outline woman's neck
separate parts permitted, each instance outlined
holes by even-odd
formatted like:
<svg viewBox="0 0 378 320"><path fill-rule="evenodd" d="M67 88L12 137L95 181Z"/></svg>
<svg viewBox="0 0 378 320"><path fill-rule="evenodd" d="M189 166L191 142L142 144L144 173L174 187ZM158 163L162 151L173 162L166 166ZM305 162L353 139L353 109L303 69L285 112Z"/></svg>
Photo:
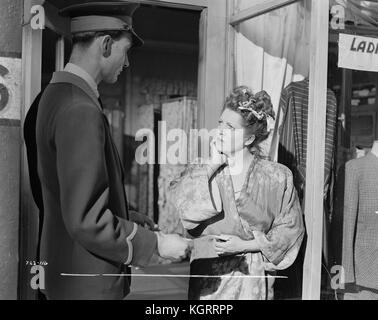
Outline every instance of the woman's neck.
<svg viewBox="0 0 378 320"><path fill-rule="evenodd" d="M231 175L238 175L243 173L248 170L249 167L254 157L254 155L250 153L248 149L244 148L243 150L238 151L231 155L228 159L230 170Z"/></svg>

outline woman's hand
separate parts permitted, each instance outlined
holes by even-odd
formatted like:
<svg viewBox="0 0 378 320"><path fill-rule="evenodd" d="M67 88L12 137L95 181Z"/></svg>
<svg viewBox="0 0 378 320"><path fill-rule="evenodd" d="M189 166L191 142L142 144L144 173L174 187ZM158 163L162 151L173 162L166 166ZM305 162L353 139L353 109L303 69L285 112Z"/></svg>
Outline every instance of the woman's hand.
<svg viewBox="0 0 378 320"><path fill-rule="evenodd" d="M129 211L129 217L131 221L141 226L149 228L152 231L159 231L158 225L155 224L147 215L133 211Z"/></svg>
<svg viewBox="0 0 378 320"><path fill-rule="evenodd" d="M242 253L246 252L247 248L247 245L248 241L243 240L238 237L239 236L229 235L222 235L220 236L214 236L214 248L217 253L219 256L226 255Z"/></svg>
<svg viewBox="0 0 378 320"><path fill-rule="evenodd" d="M210 166L215 170L227 162L227 158L226 155L223 154L218 147L215 139L213 139L210 145L211 151Z"/></svg>

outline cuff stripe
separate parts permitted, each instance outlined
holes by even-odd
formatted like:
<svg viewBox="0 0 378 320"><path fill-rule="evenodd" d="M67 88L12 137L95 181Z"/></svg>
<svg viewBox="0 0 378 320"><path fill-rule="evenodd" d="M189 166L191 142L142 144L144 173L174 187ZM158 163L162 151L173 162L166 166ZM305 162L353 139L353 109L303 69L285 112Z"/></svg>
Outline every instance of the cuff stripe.
<svg viewBox="0 0 378 320"><path fill-rule="evenodd" d="M128 257L125 263L125 265L130 265L133 257L133 246L132 241L134 238L138 230L137 224L135 222L133 225L133 229L129 236L126 239L126 240L128 247Z"/></svg>

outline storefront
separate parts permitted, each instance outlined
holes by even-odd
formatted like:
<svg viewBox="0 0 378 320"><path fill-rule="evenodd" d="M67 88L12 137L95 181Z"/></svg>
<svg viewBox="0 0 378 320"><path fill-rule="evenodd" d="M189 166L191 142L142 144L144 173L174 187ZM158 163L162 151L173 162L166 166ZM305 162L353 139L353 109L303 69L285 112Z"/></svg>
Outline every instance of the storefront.
<svg viewBox="0 0 378 320"><path fill-rule="evenodd" d="M330 30L330 13L333 7L329 0L306 0L302 1L288 0L223 0L219 1L195 0L140 0L144 12L157 19L167 14L176 17L177 24L181 17L194 27L187 34L188 38L180 42L175 34L171 24L161 27L168 39L163 40L150 34L145 51L135 52L135 58L143 56L136 67L126 74L115 90L104 87L101 92L108 96L109 116L114 122L114 135L120 139L118 147L123 148L124 144L119 136L135 134L134 122L135 112L132 106L137 98L128 92L132 91L133 79L137 78L144 72L142 67L154 53L173 54L178 60L183 59L192 69L195 65L197 70L185 79L175 79L197 84L195 92L198 103L198 127L211 129L217 126L217 118L226 95L234 86L244 84L255 90L266 90L272 97L277 115L276 127L266 146L266 153L278 161L280 139L279 130L285 121L280 106L283 89L293 82L308 79L308 115L306 130L307 138L304 158L305 180L303 203L307 235L303 256L303 270L296 273L301 287L295 289L301 296L294 294L288 298L309 300L324 297L321 291L329 291L332 273L328 279L324 278L323 258L328 257L324 237L328 216L324 214L324 187L327 181L322 173L326 167L327 102L328 75L337 71L329 68L328 61L335 49L335 36L344 29L336 31ZM53 71L62 69L67 60L70 48L69 37L69 22L58 15L58 9L78 1L50 0L24 0L23 42L22 47L23 82L21 120L23 121L30 105L49 80ZM376 122L378 112L372 107L355 110L349 104L356 99L350 97L354 85L362 90L370 91L365 97L372 99L378 78L371 77L372 83L357 83L351 81L352 71L345 69L337 69L342 77L333 84L335 93L338 98L338 117L340 121L338 128L339 146L350 149L350 135L354 136L356 145L368 146L377 136ZM19 274L19 299L35 299L35 292L29 288L30 271L24 261L35 261L38 228L38 213L33 202L28 180L28 172L25 149L22 145ZM44 5L46 29L33 29L31 22L36 13L35 5ZM367 116L371 120L370 132L362 125ZM173 91L162 95L172 97L180 94ZM199 39L189 35L198 31ZM360 75L353 73L353 79L361 79ZM151 80L155 75L150 74L144 77ZM331 269L333 263L329 261L327 269ZM147 100L141 104L155 103Z"/></svg>

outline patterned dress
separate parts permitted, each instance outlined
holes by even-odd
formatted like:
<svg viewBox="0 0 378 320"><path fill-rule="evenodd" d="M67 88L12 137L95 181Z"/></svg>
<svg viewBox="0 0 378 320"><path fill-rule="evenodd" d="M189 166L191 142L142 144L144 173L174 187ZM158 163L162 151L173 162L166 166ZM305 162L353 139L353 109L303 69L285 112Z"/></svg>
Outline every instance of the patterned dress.
<svg viewBox="0 0 378 320"><path fill-rule="evenodd" d="M295 261L304 235L304 227L302 213L290 170L283 165L254 157L248 170L244 184L239 197L235 199L232 180L227 165L216 172L215 180L222 202L222 209L219 213L215 208L212 190L213 184L209 183L206 164L197 164L189 166L171 185L177 208L185 228L194 239L194 246L191 256L191 277L189 285L189 299L234 300L258 300L273 299L273 287L275 271L285 269ZM213 236L222 234L235 235L244 240L256 239L261 249L259 253L249 253L237 254L219 257L213 247Z"/></svg>

